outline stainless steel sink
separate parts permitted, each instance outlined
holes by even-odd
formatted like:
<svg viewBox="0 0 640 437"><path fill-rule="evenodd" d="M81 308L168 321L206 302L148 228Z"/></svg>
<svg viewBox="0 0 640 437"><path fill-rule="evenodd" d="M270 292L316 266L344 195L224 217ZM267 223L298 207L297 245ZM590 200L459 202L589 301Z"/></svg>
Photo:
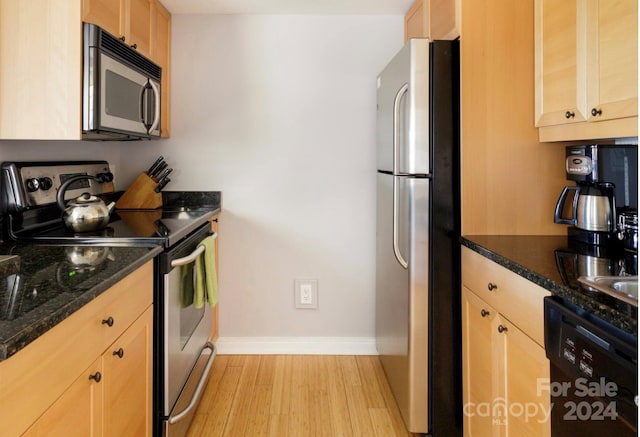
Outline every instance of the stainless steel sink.
<svg viewBox="0 0 640 437"><path fill-rule="evenodd" d="M591 288L617 298L633 305L637 307L638 301L638 276L582 276L578 278L579 282Z"/></svg>

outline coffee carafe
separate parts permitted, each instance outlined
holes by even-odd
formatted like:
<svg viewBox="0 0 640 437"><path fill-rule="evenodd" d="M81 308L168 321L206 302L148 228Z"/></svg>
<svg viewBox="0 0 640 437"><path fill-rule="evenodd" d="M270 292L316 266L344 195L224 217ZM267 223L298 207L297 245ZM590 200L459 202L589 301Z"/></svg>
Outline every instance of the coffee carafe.
<svg viewBox="0 0 640 437"><path fill-rule="evenodd" d="M589 244L609 244L615 241L614 237L617 238L617 224L614 185L607 182L593 184L573 186L568 186L564 188L556 205L554 219L554 223L574 225L569 230L569 237L581 242ZM573 192L571 215L567 217L563 216L563 211L567 210L566 204L570 192Z"/></svg>

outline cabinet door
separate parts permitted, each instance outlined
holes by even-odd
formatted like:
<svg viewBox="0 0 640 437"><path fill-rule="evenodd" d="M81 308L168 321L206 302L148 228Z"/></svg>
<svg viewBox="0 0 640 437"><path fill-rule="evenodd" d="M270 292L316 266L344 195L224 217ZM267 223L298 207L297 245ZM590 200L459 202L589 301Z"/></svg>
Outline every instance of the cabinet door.
<svg viewBox="0 0 640 437"><path fill-rule="evenodd" d="M453 40L460 36L459 23L460 0L416 0L408 11L405 16L405 42L411 38L428 38L432 40Z"/></svg>
<svg viewBox="0 0 640 437"><path fill-rule="evenodd" d="M588 0L588 33L589 43L587 53L589 76L587 80L588 86L588 99L589 121L596 121L637 116L638 102L638 0Z"/></svg>
<svg viewBox="0 0 640 437"><path fill-rule="evenodd" d="M498 399L498 388L493 375L496 371L493 361L492 339L493 333L492 322L496 317L496 312L467 288L463 286L462 291L462 340L463 350L462 354L463 366L463 393L464 435L470 437L482 437L499 436L500 426L493 423L492 411L494 400Z"/></svg>
<svg viewBox="0 0 640 437"><path fill-rule="evenodd" d="M98 25L99 26L116 37L122 37L121 8L121 0L83 0L82 5L82 13L83 21Z"/></svg>
<svg viewBox="0 0 640 437"><path fill-rule="evenodd" d="M405 42L412 38L423 38L428 37L428 26L426 9L428 5L424 3L430 0L416 0L405 16Z"/></svg>
<svg viewBox="0 0 640 437"><path fill-rule="evenodd" d="M584 7L579 8L577 0L558 1L554 0L535 0L535 58L536 80L535 120L536 126L546 126L578 122L587 120L586 73L586 11Z"/></svg>
<svg viewBox="0 0 640 437"><path fill-rule="evenodd" d="M126 435L145 436L151 436L152 420L151 416L152 410L151 400L152 392L152 307L149 307L113 344L103 355L104 369L104 436L122 436Z"/></svg>
<svg viewBox="0 0 640 437"><path fill-rule="evenodd" d="M505 418L502 435L506 437L550 437L550 395L548 389L549 377L549 362L546 357L544 349L502 316L498 316L492 322L494 333L497 337L495 342L499 347L496 359L498 364L503 370L499 373L500 379L499 385L503 395L504 404L503 414Z"/></svg>
<svg viewBox="0 0 640 437"><path fill-rule="evenodd" d="M164 139L170 137L170 107L171 59L171 14L158 2L154 2L153 7L154 20L153 21L152 60L162 67L161 101L161 135Z"/></svg>
<svg viewBox="0 0 640 437"><path fill-rule="evenodd" d="M97 381L95 377L99 372L100 376L104 374L101 364L101 359L97 359L62 395L23 435L24 437L49 436L59 436L98 437L102 435L102 380Z"/></svg>
<svg viewBox="0 0 640 437"><path fill-rule="evenodd" d="M125 22L125 32L127 44L134 46L138 52L147 57L151 57L151 43L152 37L151 33L152 11L152 7L151 0L124 0L125 10L124 16Z"/></svg>
<svg viewBox="0 0 640 437"><path fill-rule="evenodd" d="M460 4L461 0L430 0L429 9L429 31L431 40L454 40L460 36L459 23Z"/></svg>

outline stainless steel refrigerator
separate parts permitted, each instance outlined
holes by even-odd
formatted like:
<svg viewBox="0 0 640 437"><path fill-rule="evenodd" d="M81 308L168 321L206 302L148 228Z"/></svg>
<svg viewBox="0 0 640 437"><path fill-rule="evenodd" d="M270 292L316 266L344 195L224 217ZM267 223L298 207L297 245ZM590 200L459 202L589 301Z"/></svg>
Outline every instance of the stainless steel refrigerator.
<svg viewBox="0 0 640 437"><path fill-rule="evenodd" d="M408 430L415 433L452 437L461 434L462 427L459 240L460 232L459 117L459 41L429 41L425 39L410 39L377 78L377 163L376 344L384 370Z"/></svg>

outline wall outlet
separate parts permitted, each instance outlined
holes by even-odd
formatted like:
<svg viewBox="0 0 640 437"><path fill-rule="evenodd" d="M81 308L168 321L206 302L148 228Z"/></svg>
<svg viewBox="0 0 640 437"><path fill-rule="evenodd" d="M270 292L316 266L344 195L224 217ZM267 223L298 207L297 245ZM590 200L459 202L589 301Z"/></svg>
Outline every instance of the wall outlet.
<svg viewBox="0 0 640 437"><path fill-rule="evenodd" d="M296 279L294 282L295 306L296 308L309 309L317 309L318 305L318 280L306 280Z"/></svg>

